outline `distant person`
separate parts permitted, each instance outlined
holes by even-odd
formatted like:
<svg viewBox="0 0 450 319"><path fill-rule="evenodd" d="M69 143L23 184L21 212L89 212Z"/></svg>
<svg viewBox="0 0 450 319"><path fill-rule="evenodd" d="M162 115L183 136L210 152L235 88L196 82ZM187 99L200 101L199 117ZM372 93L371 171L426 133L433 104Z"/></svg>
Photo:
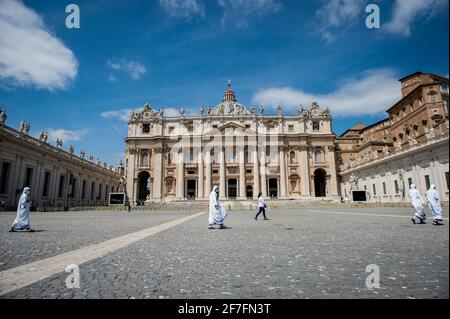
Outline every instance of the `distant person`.
<svg viewBox="0 0 450 319"><path fill-rule="evenodd" d="M439 193L436 190L436 186L432 184L429 189L426 193L426 197L428 202L429 207L432 212L433 221L433 225L444 225L443 220L442 213L442 209L440 203Z"/></svg>
<svg viewBox="0 0 450 319"><path fill-rule="evenodd" d="M5 200L1 200L0 205L0 211L4 212L5 210L6 212L6 204Z"/></svg>
<svg viewBox="0 0 450 319"><path fill-rule="evenodd" d="M25 187L21 196L18 203L17 214L16 218L9 231L12 232L26 230L31 232L35 231L29 226L29 215L31 204L31 190L29 187Z"/></svg>
<svg viewBox="0 0 450 319"><path fill-rule="evenodd" d="M408 194L411 201L411 203L415 210L415 214L413 218L411 218L411 221L415 224L425 224L426 214L425 216L424 207L424 202L419 192L416 188L416 185L412 184L410 187L409 193Z"/></svg>
<svg viewBox="0 0 450 319"><path fill-rule="evenodd" d="M270 220L266 217L266 213L265 210L267 206L262 194L263 193L259 193L258 198L258 212L255 217L255 220L258 220L258 216L262 213L264 218L264 220Z"/></svg>
<svg viewBox="0 0 450 319"><path fill-rule="evenodd" d="M209 222L208 229L216 229L215 225L220 229L224 229L229 228L224 225L224 221L228 214L219 200L219 186L214 186L212 191L209 197Z"/></svg>

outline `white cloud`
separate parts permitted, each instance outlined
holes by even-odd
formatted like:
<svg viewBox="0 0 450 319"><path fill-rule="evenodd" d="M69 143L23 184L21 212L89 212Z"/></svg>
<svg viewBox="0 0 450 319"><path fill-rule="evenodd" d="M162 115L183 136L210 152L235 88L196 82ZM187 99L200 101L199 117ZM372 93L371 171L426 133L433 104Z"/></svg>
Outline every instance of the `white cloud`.
<svg viewBox="0 0 450 319"><path fill-rule="evenodd" d="M79 141L90 131L87 129L72 130L62 129L54 129L50 128L49 130L48 128L48 137L50 141L56 141L57 137L63 140L63 143L73 141Z"/></svg>
<svg viewBox="0 0 450 319"><path fill-rule="evenodd" d="M337 35L359 17L362 17L364 12L363 7L363 3L359 0L331 0L326 2L316 11L315 15L314 26L316 30L325 41L332 42L336 39Z"/></svg>
<svg viewBox="0 0 450 319"><path fill-rule="evenodd" d="M27 86L51 90L62 89L66 88L69 83L76 78L78 66L77 60L71 50L65 46L61 40L57 38L48 31L41 16L18 0L0 0L0 80L7 86Z"/></svg>
<svg viewBox="0 0 450 319"><path fill-rule="evenodd" d="M381 114L401 98L400 87L396 77L394 71L390 69L376 69L364 72L360 77L345 80L335 91L325 94L315 94L288 87L282 88L273 88L263 89L254 94L253 99L253 103L266 105L272 108L281 105L289 111L293 112L301 105L308 106L311 101L317 101L319 105L329 107L333 115L343 117L349 116Z"/></svg>
<svg viewBox="0 0 450 319"><path fill-rule="evenodd" d="M395 5L394 3L392 18L384 27L389 33L406 37L410 36L413 23L422 18L428 19L434 16L440 12L444 12L448 11L448 0L410 0L406 1L402 0L396 0Z"/></svg>
<svg viewBox="0 0 450 319"><path fill-rule="evenodd" d="M120 71L124 72L130 76L133 80L137 80L147 73L147 70L145 66L141 63L133 60L129 60L124 58L125 59L119 60L121 61L114 62L110 60L107 61L107 65L111 70L116 71ZM110 75L108 79L109 81L113 81L117 80L114 75Z"/></svg>
<svg viewBox="0 0 450 319"><path fill-rule="evenodd" d="M281 3L277 0L217 0L219 5L224 11L222 19L222 23L225 27L227 24L231 24L236 27L245 27L248 23L248 19L254 16L261 16L275 12L278 12L282 7Z"/></svg>
<svg viewBox="0 0 450 319"><path fill-rule="evenodd" d="M173 17L182 17L188 20L192 19L196 15L203 17L205 13L204 10L204 6L196 0L159 0L160 5Z"/></svg>
<svg viewBox="0 0 450 319"><path fill-rule="evenodd" d="M128 122L132 109L121 109L121 110L102 112L101 115L103 118L110 119L117 119L124 122Z"/></svg>

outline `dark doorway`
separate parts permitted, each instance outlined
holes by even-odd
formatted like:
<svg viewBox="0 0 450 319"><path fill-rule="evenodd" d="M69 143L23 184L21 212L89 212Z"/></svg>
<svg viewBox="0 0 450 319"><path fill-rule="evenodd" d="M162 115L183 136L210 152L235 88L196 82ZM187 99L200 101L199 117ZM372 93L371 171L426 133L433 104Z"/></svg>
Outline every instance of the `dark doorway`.
<svg viewBox="0 0 450 319"><path fill-rule="evenodd" d="M278 180L276 179L269 179L268 183L269 197L272 198L277 198L278 196Z"/></svg>
<svg viewBox="0 0 450 319"><path fill-rule="evenodd" d="M186 185L186 198L189 200L194 200L196 197L196 180L187 180Z"/></svg>
<svg viewBox="0 0 450 319"><path fill-rule="evenodd" d="M228 198L231 199L236 199L237 195L237 179L229 179L228 182Z"/></svg>
<svg viewBox="0 0 450 319"><path fill-rule="evenodd" d="M325 197L326 195L326 173L325 171L321 169L317 169L314 173L315 197Z"/></svg>
<svg viewBox="0 0 450 319"><path fill-rule="evenodd" d="M251 186L247 186L246 189L246 195L247 199L253 199L253 187Z"/></svg>
<svg viewBox="0 0 450 319"><path fill-rule="evenodd" d="M150 180L150 175L148 172L144 171L138 175L139 182L138 187L138 201L141 202L147 200L147 197L150 193L150 187L151 189Z"/></svg>

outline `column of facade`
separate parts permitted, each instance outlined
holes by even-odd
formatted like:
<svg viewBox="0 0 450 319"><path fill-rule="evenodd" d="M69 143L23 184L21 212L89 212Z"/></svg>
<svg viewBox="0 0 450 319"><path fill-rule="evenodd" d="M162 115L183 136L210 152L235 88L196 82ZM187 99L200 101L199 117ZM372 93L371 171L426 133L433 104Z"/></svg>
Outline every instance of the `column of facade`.
<svg viewBox="0 0 450 319"><path fill-rule="evenodd" d="M155 159L153 169L154 174L153 183L153 198L157 200L161 198L162 192L162 155L163 149L161 148L156 148L154 149Z"/></svg>
<svg viewBox="0 0 450 319"><path fill-rule="evenodd" d="M205 172L206 177L204 185L204 198L208 198L208 196L212 190L211 181L212 177L211 160L211 156L210 151L211 150L207 149L205 155Z"/></svg>
<svg viewBox="0 0 450 319"><path fill-rule="evenodd" d="M184 163L183 152L179 152L178 155L178 161L177 174L178 172L176 183L176 198L180 200L184 198Z"/></svg>
<svg viewBox="0 0 450 319"><path fill-rule="evenodd" d="M256 145L255 148L252 153L253 155L253 176L254 174L253 183L253 197L256 199L260 191L260 183L259 166L258 149Z"/></svg>
<svg viewBox="0 0 450 319"><path fill-rule="evenodd" d="M279 147L279 154L280 174L280 187L281 197L282 199L287 197L287 192L286 185L287 187L286 173L285 154L286 147Z"/></svg>
<svg viewBox="0 0 450 319"><path fill-rule="evenodd" d="M220 182L219 189L220 193L219 197L222 199L225 199L226 195L225 184L226 179L225 178L226 173L225 158L225 154L224 149L221 145L220 150L219 156L220 166Z"/></svg>
<svg viewBox="0 0 450 319"><path fill-rule="evenodd" d="M265 197L267 197L268 196L267 191L266 170L267 172L266 163L266 148L261 146L260 151L261 164L260 167L261 184L260 186L262 195Z"/></svg>
<svg viewBox="0 0 450 319"><path fill-rule="evenodd" d="M303 145L299 147L300 153L299 160L301 179L301 194L305 196L311 196L310 183L309 163L308 156L308 150L306 145Z"/></svg>
<svg viewBox="0 0 450 319"><path fill-rule="evenodd" d="M239 195L239 199L243 200L246 199L246 182L245 175L246 171L244 155L244 146L242 145L239 150Z"/></svg>
<svg viewBox="0 0 450 319"><path fill-rule="evenodd" d="M201 199L204 197L204 170L202 149L200 146L198 156L198 192L197 197Z"/></svg>
<svg viewBox="0 0 450 319"><path fill-rule="evenodd" d="M337 178L336 167L335 155L334 150L335 152L335 147L333 146L328 146L327 153L328 157L328 161L330 169L330 173L329 171L330 176L329 195L334 196L338 196Z"/></svg>

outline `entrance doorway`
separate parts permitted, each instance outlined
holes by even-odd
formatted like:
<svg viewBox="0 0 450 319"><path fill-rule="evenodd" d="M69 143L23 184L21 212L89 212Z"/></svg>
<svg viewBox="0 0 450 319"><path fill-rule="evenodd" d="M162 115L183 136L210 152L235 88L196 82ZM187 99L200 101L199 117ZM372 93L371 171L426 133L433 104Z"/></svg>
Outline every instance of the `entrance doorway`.
<svg viewBox="0 0 450 319"><path fill-rule="evenodd" d="M269 197L272 198L277 198L278 196L278 180L273 178L268 180L268 189Z"/></svg>
<svg viewBox="0 0 450 319"><path fill-rule="evenodd" d="M196 197L196 180L187 180L186 185L186 198L189 200L194 200Z"/></svg>
<svg viewBox="0 0 450 319"><path fill-rule="evenodd" d="M246 189L246 195L247 199L253 199L253 187L251 186L247 186Z"/></svg>
<svg viewBox="0 0 450 319"><path fill-rule="evenodd" d="M141 203L147 200L147 197L150 193L151 184L150 175L148 172L144 171L138 174L138 196L137 200Z"/></svg>
<svg viewBox="0 0 450 319"><path fill-rule="evenodd" d="M237 195L237 179L229 179L228 182L228 198L231 199L236 199Z"/></svg>
<svg viewBox="0 0 450 319"><path fill-rule="evenodd" d="M318 169L314 171L314 178L315 192L315 196L318 197L325 197L326 195L326 172L322 169Z"/></svg>

